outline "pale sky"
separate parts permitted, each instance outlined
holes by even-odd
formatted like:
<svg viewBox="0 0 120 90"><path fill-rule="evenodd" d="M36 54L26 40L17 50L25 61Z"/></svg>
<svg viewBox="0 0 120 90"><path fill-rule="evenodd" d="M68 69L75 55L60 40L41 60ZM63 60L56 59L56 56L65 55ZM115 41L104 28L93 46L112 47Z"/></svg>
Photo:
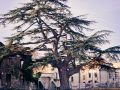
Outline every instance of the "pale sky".
<svg viewBox="0 0 120 90"><path fill-rule="evenodd" d="M92 25L91 27L97 30L111 30L115 32L111 35L110 39L111 43L107 46L120 45L120 38L119 40L120 34L120 17L119 19L120 13L120 0L67 0L70 2L68 2L74 15L87 15L88 20L94 20L98 23ZM7 12L7 11L16 7L20 5L20 3L22 3L26 1L24 0L0 0L0 14L3 13ZM3 28L5 27L0 27L0 41L6 41L2 38L10 35L10 31L8 31L12 28L11 27Z"/></svg>

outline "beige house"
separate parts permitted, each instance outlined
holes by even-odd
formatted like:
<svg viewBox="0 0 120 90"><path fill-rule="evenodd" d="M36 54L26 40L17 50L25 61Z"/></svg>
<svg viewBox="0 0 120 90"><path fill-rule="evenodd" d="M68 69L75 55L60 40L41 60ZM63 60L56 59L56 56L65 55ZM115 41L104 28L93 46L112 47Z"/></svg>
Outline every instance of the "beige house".
<svg viewBox="0 0 120 90"><path fill-rule="evenodd" d="M81 69L80 68L80 72L75 74L74 75L70 77L70 86L72 89L87 88L102 87L110 87L110 85L113 83L115 83L115 68L108 64L109 65L101 65L95 68L89 69L90 68L83 69L85 70ZM111 86L111 88L112 87L114 86Z"/></svg>
<svg viewBox="0 0 120 90"><path fill-rule="evenodd" d="M69 80L70 88L74 89L85 88L89 88L104 87L104 88L111 87L119 87L120 85L119 86L120 78L120 63L116 63L110 64L112 63L107 63L105 64L101 64L95 68L90 68L92 69L87 68L83 69L80 69L80 72L73 75L69 78ZM55 89L60 87L59 77L58 70L56 68L52 68L52 67L53 66L49 65L47 66L43 69L44 68L39 68L35 70L34 69L35 73L41 71L42 73L40 79L39 79L42 83L46 89L51 90L55 90Z"/></svg>

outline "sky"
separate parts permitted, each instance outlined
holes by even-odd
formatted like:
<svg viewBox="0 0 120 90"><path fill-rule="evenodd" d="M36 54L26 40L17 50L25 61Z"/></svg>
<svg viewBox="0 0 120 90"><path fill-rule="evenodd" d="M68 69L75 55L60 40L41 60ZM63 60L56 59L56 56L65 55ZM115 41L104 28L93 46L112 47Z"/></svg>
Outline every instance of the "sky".
<svg viewBox="0 0 120 90"><path fill-rule="evenodd" d="M96 30L112 30L114 33L110 36L109 40L110 38L111 43L106 45L107 46L103 46L103 48L106 47L118 45L120 45L120 38L119 40L120 34L120 17L119 19L120 13L120 0L68 0L68 4L71 8L71 10L74 16L83 15L85 15L85 19L86 18L89 20L93 20L97 22L98 23L96 23L92 25L91 24L91 28L95 29ZM15 8L20 5L26 1L24 0L0 0L0 14L3 13L4 13L11 9ZM0 26L0 41L4 41L6 40L2 38L10 35L10 31L12 28L12 26L10 26L6 28Z"/></svg>

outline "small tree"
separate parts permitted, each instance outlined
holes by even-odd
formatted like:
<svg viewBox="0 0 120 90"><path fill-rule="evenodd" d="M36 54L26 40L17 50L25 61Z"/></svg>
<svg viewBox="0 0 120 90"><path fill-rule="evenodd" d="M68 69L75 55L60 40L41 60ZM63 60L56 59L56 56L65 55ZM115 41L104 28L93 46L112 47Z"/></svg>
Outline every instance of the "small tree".
<svg viewBox="0 0 120 90"><path fill-rule="evenodd" d="M46 63L51 63L54 67L58 68L60 80L61 90L69 90L69 77L80 70L81 64L75 63L84 60L89 60L92 58L90 50L97 49L96 45L100 45L104 43L108 42L108 40L106 40L106 36L108 36L110 32L106 30L100 31L91 36L86 36L83 30L88 30L87 26L91 23L93 22L83 19L79 16L75 17L73 17L70 11L68 6L63 3L68 0L31 0L30 2L23 5L22 7L11 10L7 13L2 15L1 19L0 20L1 24L6 25L10 23L17 25L14 29L17 31L17 34L9 38L9 39L13 41L12 45L13 44L26 45L32 44L34 45L34 49L32 50L41 50L52 53L45 57L43 61ZM52 46L52 48L48 47L48 44ZM24 40L27 36L27 41L25 40L24 42ZM43 63L42 61L39 62Z"/></svg>

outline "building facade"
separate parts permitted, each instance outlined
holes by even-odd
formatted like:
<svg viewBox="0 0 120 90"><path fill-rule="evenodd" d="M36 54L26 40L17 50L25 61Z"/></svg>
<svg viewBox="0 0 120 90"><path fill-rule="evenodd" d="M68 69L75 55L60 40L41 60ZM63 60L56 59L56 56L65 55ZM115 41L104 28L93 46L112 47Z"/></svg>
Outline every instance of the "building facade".
<svg viewBox="0 0 120 90"><path fill-rule="evenodd" d="M95 68L90 68L92 69L87 68L83 70L84 69L80 69L80 72L75 74L71 76L69 81L70 85L71 88L73 89L88 88L105 87L103 88L107 87L105 88L109 87L114 87L113 83L117 82L116 81L115 74L116 69L113 67L109 65L101 65ZM111 85L112 83L112 86Z"/></svg>
<svg viewBox="0 0 120 90"><path fill-rule="evenodd" d="M10 89L11 88L17 89L20 88L18 89L22 88L26 89L28 85L26 84L28 83L23 76L23 74L21 70L22 68L23 61L21 56L15 53L10 53L3 56L2 56L4 51L6 51L3 49L6 49L5 45L0 42L0 56L1 54L0 61L0 90L1 88L5 88L5 90L6 90L6 88ZM21 46L20 48L18 47L13 46L11 49L13 50L13 48L15 52L19 49L21 49Z"/></svg>
<svg viewBox="0 0 120 90"><path fill-rule="evenodd" d="M89 88L96 88L98 87L103 88L107 88L111 87L112 88L116 87L120 87L120 85L118 84L120 81L120 68L115 68L114 65L113 65L110 63L105 63L107 64L102 64L95 68L90 68L92 69L87 68L83 69L80 69L80 72L73 75L69 78L69 84L71 89ZM56 88L59 88L60 87L59 76L58 72L56 68L55 69L51 68L50 70L50 68L51 66L48 67L49 69L47 69L43 72L42 73L40 79L39 79L43 84L46 89L53 90Z"/></svg>
<svg viewBox="0 0 120 90"><path fill-rule="evenodd" d="M9 57L4 57L4 58L1 63L0 66L0 86L3 87L10 87L8 88L12 87L10 88L15 87L20 85L21 73L20 71L21 65L20 57L18 56L7 56Z"/></svg>

